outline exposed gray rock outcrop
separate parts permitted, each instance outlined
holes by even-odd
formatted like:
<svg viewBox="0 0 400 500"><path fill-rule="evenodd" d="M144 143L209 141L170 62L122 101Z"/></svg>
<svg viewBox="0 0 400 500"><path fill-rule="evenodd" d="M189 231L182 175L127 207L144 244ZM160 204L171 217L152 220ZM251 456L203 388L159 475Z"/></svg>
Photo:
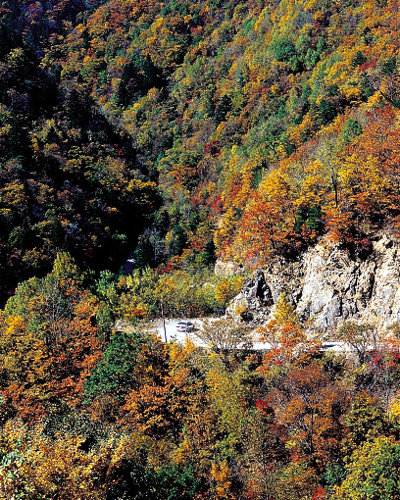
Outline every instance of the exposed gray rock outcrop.
<svg viewBox="0 0 400 500"><path fill-rule="evenodd" d="M313 248L304 253L297 262L275 261L261 271L257 271L254 277L244 285L242 292L231 302L226 314L235 315L235 311L247 309L247 317L258 323L262 323L272 318L275 305L283 291L294 306L301 321L308 321L315 328L319 330L338 326L346 321L352 321L386 327L400 320L400 243L387 235L383 235L373 242L371 254L364 259L352 259L346 251L325 239Z"/></svg>

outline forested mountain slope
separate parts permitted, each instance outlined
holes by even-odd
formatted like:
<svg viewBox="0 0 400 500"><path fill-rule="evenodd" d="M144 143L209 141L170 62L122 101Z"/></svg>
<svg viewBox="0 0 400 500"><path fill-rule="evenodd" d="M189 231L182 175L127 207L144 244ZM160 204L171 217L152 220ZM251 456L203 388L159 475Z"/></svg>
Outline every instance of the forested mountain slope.
<svg viewBox="0 0 400 500"><path fill-rule="evenodd" d="M122 138L118 129L112 127L102 115L84 85L59 78L56 67L49 71L43 64L43 55L50 43L49 37L71 30L84 7L82 3L62 2L52 5L48 3L11 2L2 4L1 45L0 108L1 120L0 145L1 177L1 249L0 256L1 292L3 299L20 280L48 271L51 267L57 250L64 248L75 254L81 263L93 268L119 267L129 240L133 241L147 224L149 216L160 203L156 185L137 169L130 142ZM126 159L121 147L128 152Z"/></svg>
<svg viewBox="0 0 400 500"><path fill-rule="evenodd" d="M400 356L398 243L400 220L400 14L397 0L252 0L248 1L66 0L3 0L0 7L0 304L0 498L26 500L193 500L353 500L400 499ZM251 269L272 270L262 291L266 311L257 334L270 345L269 352L253 352L248 331L253 301L242 295L229 307L238 324L226 317L208 324L206 333L211 349L200 349L191 344L164 343L146 327L156 317L222 316L247 281ZM320 339L305 330L313 317L328 338L339 338L352 348L346 355L322 353ZM230 277L212 273L218 258L218 266L241 270ZM388 317L370 325L369 311ZM134 326L117 332L117 319ZM221 340L228 337L230 350L221 348Z"/></svg>
<svg viewBox="0 0 400 500"><path fill-rule="evenodd" d="M158 178L165 204L154 224L165 236L168 256L179 255L176 264L208 263L213 231L217 253L253 264L272 252L295 253L328 229L335 238L357 249L367 246L367 226L396 215L396 134L399 99L398 52L398 8L396 3L354 2L348 5L331 2L283 2L278 4L257 2L235 3L172 3L165 6L155 3L112 2L99 9L71 34L56 40L45 59L46 66L59 68L63 79L82 82L99 105L104 116L131 140L137 152L137 161Z"/></svg>
<svg viewBox="0 0 400 500"><path fill-rule="evenodd" d="M125 0L105 3L63 2L7 2L2 5L1 159L2 163L2 251L3 295L8 293L17 280L49 270L57 249L66 249L91 268L119 267L146 226L136 251L137 266L170 264L174 267L197 268L211 264L217 255L251 266L261 265L272 254L294 255L326 232L356 253L369 251L368 233L385 223L396 224L398 201L399 14L397 2L356 1L347 3L324 1L302 2L134 2Z"/></svg>

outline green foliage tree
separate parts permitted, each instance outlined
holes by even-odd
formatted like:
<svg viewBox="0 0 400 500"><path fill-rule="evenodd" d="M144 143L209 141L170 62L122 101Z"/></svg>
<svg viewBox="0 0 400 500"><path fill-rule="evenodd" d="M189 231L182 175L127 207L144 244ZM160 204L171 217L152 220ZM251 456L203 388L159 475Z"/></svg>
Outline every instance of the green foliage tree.
<svg viewBox="0 0 400 500"><path fill-rule="evenodd" d="M112 395L118 399L122 398L124 395L134 383L132 379L132 373L135 366L136 358L144 339L135 334L127 334L122 332L118 332L113 335L100 360L97 367L85 384L85 394L88 402L100 397L107 395Z"/></svg>
<svg viewBox="0 0 400 500"><path fill-rule="evenodd" d="M348 465L346 467L347 475L341 486L336 488L332 498L339 500L349 499L354 500L371 500L379 498L387 500L393 500L400 497L399 468L400 470L400 446L393 437L389 437L379 436L372 441L365 443L355 450Z"/></svg>

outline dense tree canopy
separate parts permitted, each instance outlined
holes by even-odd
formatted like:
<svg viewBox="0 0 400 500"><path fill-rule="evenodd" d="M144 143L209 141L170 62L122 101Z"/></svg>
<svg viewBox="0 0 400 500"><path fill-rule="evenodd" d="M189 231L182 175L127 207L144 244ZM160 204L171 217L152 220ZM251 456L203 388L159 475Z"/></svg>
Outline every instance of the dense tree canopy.
<svg viewBox="0 0 400 500"><path fill-rule="evenodd" d="M147 323L158 317L220 316L244 283L247 271L279 258L293 259L324 235L341 245L353 257L365 258L371 250L374 233L383 228L397 238L400 221L400 57L399 6L397 0L206 0L2 0L0 7L0 429L0 497L8 499L200 499L299 500L399 499L400 387L398 324L391 332L375 331L372 326L347 323L336 334L352 348L349 357L322 355L319 341L310 338L284 295L276 305L274 318L258 333L271 344L267 353L253 352L248 326L225 319L208 323L200 336L210 349L161 342ZM234 262L240 272L233 276L218 277L211 272L217 258Z"/></svg>
<svg viewBox="0 0 400 500"><path fill-rule="evenodd" d="M383 225L398 224L398 158L399 82L397 7L396 1L361 0L347 5L328 1L306 2L185 2L77 1L32 2L6 1L1 10L0 160L1 166L0 212L2 232L0 263L3 298L10 294L19 280L47 273L58 250L69 250L81 264L117 271L131 251L137 267L166 265L173 268L198 269L211 265L217 256L233 259L248 267L258 266L275 254L295 255L325 232L355 253L368 253L370 232Z"/></svg>

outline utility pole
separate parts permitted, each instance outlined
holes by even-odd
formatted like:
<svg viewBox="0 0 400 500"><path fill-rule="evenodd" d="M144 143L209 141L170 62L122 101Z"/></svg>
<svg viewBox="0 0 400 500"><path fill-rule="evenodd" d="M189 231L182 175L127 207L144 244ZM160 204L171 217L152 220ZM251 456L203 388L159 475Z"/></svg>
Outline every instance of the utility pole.
<svg viewBox="0 0 400 500"><path fill-rule="evenodd" d="M163 324L164 338L166 343L168 342L167 338L166 325L164 313L163 302L161 302L161 312Z"/></svg>

